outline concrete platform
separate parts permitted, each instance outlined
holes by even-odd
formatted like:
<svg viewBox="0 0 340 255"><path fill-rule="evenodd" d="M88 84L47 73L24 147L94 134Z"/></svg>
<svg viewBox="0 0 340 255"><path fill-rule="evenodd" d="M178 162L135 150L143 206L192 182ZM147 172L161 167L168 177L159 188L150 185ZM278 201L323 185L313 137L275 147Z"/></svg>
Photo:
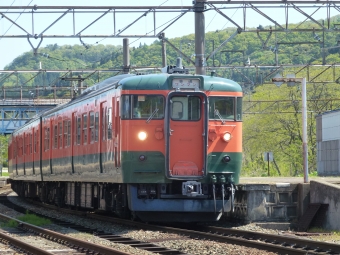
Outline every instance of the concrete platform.
<svg viewBox="0 0 340 255"><path fill-rule="evenodd" d="M286 223L280 226L280 228L291 228L298 223L299 219L303 216L308 207L309 203L329 203L329 214L326 218L324 227L327 229L340 230L340 206L337 206L340 202L340 177L310 177L308 183L304 183L303 177L241 177L237 192L235 198L235 212L229 216L242 220L247 223L251 222L262 223L265 227L267 222L271 222ZM332 224L333 220L339 222L339 224Z"/></svg>

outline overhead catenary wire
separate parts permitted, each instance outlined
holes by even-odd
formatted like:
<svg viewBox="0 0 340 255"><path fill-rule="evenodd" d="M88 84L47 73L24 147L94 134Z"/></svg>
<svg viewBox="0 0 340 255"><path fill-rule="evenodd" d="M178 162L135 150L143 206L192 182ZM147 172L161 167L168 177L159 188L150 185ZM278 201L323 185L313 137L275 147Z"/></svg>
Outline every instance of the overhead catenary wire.
<svg viewBox="0 0 340 255"><path fill-rule="evenodd" d="M8 31L12 28L13 24L13 22L8 29L7 29L3 35L1 35L0 40L6 35ZM26 10L23 10L15 20L14 22L16 22L20 17ZM29 6L33 0L31 0L29 4L26 6ZM11 5L12 6L15 1L16 0L14 0ZM8 11L7 9L6 13Z"/></svg>

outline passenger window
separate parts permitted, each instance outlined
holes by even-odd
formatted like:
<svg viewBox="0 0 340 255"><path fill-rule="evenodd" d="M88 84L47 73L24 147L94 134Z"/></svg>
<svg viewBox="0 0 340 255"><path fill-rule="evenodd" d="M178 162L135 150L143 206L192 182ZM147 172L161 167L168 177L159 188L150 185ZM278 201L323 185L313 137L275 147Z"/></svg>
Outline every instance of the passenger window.
<svg viewBox="0 0 340 255"><path fill-rule="evenodd" d="M77 144L80 145L81 139L81 118L78 118L77 121Z"/></svg>
<svg viewBox="0 0 340 255"><path fill-rule="evenodd" d="M59 124L59 148L62 148L63 146L63 140L62 136L63 138L62 122L59 122L58 126Z"/></svg>
<svg viewBox="0 0 340 255"><path fill-rule="evenodd" d="M84 114L83 115L83 144L87 144L87 113L86 113Z"/></svg>
<svg viewBox="0 0 340 255"><path fill-rule="evenodd" d="M112 108L108 108L107 115L107 132L108 140L112 139Z"/></svg>
<svg viewBox="0 0 340 255"><path fill-rule="evenodd" d="M58 146L58 127L56 124L54 127L54 148L55 150Z"/></svg>
<svg viewBox="0 0 340 255"><path fill-rule="evenodd" d="M93 143L95 139L95 131L94 127L95 123L95 117L94 112L90 112L90 128L89 126L90 132L90 143Z"/></svg>
<svg viewBox="0 0 340 255"><path fill-rule="evenodd" d="M64 125L64 147L67 147L68 145L68 121L66 120L65 119L63 123Z"/></svg>
<svg viewBox="0 0 340 255"><path fill-rule="evenodd" d="M99 141L98 140L99 134L99 114L97 111L95 114L95 142Z"/></svg>

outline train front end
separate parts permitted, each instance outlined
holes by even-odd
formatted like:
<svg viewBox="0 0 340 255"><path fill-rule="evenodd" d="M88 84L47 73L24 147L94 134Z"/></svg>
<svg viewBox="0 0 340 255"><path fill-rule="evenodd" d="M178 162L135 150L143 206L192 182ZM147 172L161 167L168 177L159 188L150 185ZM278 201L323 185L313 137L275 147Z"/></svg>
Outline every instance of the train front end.
<svg viewBox="0 0 340 255"><path fill-rule="evenodd" d="M126 185L128 204L129 208L133 215L144 221L169 221L184 222L214 221L219 220L224 213L232 211L236 185L239 179L242 157L242 91L240 86L232 81L212 76L191 75L178 73L171 74L136 76L122 80L121 88L122 150L122 167L123 181Z"/></svg>

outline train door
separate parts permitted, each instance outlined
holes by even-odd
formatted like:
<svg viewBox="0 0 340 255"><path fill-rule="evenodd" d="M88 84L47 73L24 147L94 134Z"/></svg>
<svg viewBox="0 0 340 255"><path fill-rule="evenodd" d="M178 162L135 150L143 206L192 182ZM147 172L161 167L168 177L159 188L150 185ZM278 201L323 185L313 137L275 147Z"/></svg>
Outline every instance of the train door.
<svg viewBox="0 0 340 255"><path fill-rule="evenodd" d="M74 159L75 155L76 141L77 141L76 136L77 138L77 117L76 112L73 112L72 115L72 119L71 121L72 125L71 130L72 128L71 143L70 141L71 149L71 164L72 174L76 173L75 172L75 168L74 166L75 162Z"/></svg>
<svg viewBox="0 0 340 255"><path fill-rule="evenodd" d="M105 171L106 154L107 148L107 144L106 142L107 138L106 129L107 131L106 124L107 104L106 102L102 102L100 108L100 126L101 126L99 134L100 150L100 158L99 156L100 162L100 173L106 172Z"/></svg>
<svg viewBox="0 0 340 255"><path fill-rule="evenodd" d="M167 136L168 140L167 155L167 162L168 178L181 178L204 177L206 170L207 133L207 99L205 94L201 92L173 92L169 94L167 105L168 103L168 129Z"/></svg>

